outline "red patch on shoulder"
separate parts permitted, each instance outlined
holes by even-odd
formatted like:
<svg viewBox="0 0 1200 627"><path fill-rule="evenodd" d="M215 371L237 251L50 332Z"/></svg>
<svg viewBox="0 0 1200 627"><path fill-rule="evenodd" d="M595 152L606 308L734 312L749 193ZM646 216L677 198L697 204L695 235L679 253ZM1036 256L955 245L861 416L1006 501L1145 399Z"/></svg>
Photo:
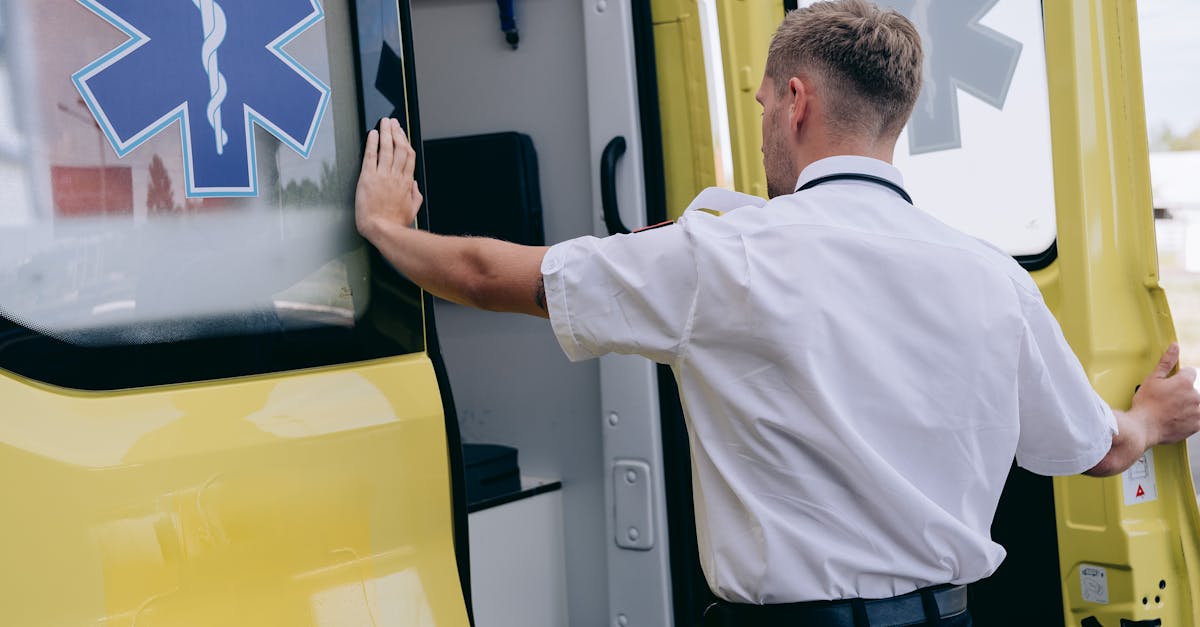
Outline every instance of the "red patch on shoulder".
<svg viewBox="0 0 1200 627"><path fill-rule="evenodd" d="M669 220L657 224L651 225L634 230L632 233L639 233L660 228L672 225L675 223Z"/></svg>

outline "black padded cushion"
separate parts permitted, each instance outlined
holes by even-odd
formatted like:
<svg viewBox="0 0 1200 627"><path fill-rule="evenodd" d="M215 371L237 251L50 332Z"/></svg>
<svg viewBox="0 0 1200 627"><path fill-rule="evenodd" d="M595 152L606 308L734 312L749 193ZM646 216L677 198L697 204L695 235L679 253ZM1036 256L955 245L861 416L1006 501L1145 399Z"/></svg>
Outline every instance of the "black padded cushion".
<svg viewBox="0 0 1200 627"><path fill-rule="evenodd" d="M541 246L545 243L536 152L528 135L514 132L499 133L430 140L424 143L427 191L431 230L438 234L485 236L525 245Z"/></svg>

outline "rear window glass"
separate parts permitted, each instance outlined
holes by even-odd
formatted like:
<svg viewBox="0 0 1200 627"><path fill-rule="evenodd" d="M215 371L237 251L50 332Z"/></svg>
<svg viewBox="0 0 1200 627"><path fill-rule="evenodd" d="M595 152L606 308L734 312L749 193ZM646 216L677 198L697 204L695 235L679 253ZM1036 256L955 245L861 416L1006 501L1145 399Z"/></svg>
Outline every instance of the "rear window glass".
<svg viewBox="0 0 1200 627"><path fill-rule="evenodd" d="M362 134L349 11L344 1L325 8L313 1L132 3L91 0L7 0L0 11L0 289L0 313L11 322L82 347L156 343L327 326L352 327L365 311L370 298L367 248L354 231L352 206Z"/></svg>
<svg viewBox="0 0 1200 627"><path fill-rule="evenodd" d="M1049 102L1041 0L959 0L937 3L908 0L879 0L880 5L893 7L911 18L921 34L925 53L924 84L912 117L897 145L895 161L916 204L953 227L988 241L1018 258L1048 252L1056 238Z"/></svg>

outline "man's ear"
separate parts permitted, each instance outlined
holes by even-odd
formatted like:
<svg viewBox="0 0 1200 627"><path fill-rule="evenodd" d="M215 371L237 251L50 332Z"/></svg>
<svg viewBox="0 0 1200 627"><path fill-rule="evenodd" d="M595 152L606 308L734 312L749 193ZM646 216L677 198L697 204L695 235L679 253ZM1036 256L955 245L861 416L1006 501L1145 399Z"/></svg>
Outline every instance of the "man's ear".
<svg viewBox="0 0 1200 627"><path fill-rule="evenodd" d="M809 113L808 102L811 91L807 83L799 77L791 77L788 82L784 97L789 107L789 129L793 132L797 132Z"/></svg>

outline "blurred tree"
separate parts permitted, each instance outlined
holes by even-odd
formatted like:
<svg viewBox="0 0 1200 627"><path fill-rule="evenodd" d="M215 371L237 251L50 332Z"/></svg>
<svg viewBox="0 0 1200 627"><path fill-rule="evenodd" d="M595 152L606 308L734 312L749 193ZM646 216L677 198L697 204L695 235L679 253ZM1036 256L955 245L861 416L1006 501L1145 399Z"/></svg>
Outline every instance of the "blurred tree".
<svg viewBox="0 0 1200 627"><path fill-rule="evenodd" d="M174 201L174 194L169 173L160 157L155 153L149 166L150 181L147 194L147 209L149 213L163 213L177 211Z"/></svg>
<svg viewBox="0 0 1200 627"><path fill-rule="evenodd" d="M322 171L319 183L307 178L299 180L290 180L281 191L281 201L284 206L315 206L332 207L341 206L353 202L353 187L348 185L335 167L328 163L322 163Z"/></svg>
<svg viewBox="0 0 1200 627"><path fill-rule="evenodd" d="M1150 133L1150 152L1187 151L1200 150L1200 125L1196 126L1186 133L1178 134L1167 124L1163 124Z"/></svg>

